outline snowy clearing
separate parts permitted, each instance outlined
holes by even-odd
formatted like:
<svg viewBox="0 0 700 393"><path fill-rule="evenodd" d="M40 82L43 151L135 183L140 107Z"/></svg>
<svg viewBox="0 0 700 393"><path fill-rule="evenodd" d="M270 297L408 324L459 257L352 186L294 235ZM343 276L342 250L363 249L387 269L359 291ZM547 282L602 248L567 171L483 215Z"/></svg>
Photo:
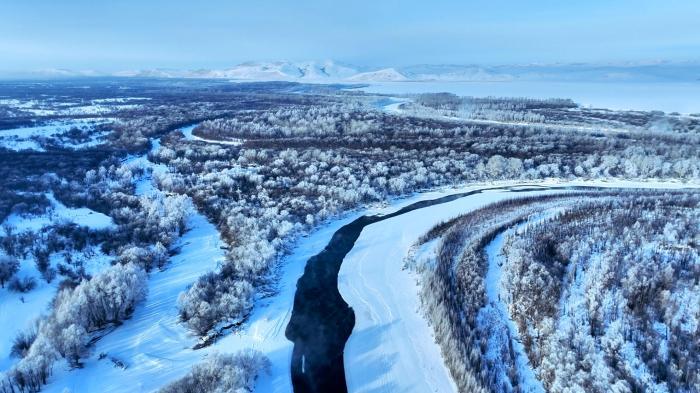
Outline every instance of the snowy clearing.
<svg viewBox="0 0 700 393"><path fill-rule="evenodd" d="M45 125L4 130L0 130L0 146L17 151L25 150L44 151L41 145L36 139L43 138L53 138L72 129L76 128L82 130L92 131L98 125L107 123L114 120L107 118L102 118L98 119L76 119L68 121L59 121L51 122ZM100 143L100 139L107 134L103 132L93 132L90 141L84 143L76 144L65 143L65 147L82 148L96 145Z"/></svg>
<svg viewBox="0 0 700 393"><path fill-rule="evenodd" d="M55 198L52 193L47 193L46 196L51 203L51 207L48 213L41 215L30 215L26 216L22 215L12 214L7 217L3 223L11 226L17 231L37 231L44 227L60 223L70 223L96 230L106 229L111 227L115 224L110 217L102 213L94 211L86 207L76 208L67 207ZM0 230L3 234L4 230Z"/></svg>
<svg viewBox="0 0 700 393"><path fill-rule="evenodd" d="M50 285L40 278L38 272L33 263L22 261L17 276L22 277L36 277L37 287L28 293L21 293L13 292L6 288L0 289L0 325L3 330L3 340L0 340L0 372L8 369L18 360L10 356L12 341L17 334L31 328L36 318L47 311L50 303L56 291L58 280L54 280Z"/></svg>
<svg viewBox="0 0 700 393"><path fill-rule="evenodd" d="M200 359L200 354L190 349L197 341L179 322L176 300L179 294L202 274L213 269L223 258L222 243L215 227L200 215L193 215L189 223L191 229L177 242L182 252L172 257L164 272L153 272L149 279L149 293L146 301L137 306L132 318L97 342L92 350L92 356L85 360L85 368L69 370L64 363L56 367L55 377L45 390L49 392L62 392L65 387L75 392L117 392L152 391L189 370L189 366ZM117 360L126 365L126 369L116 368L111 359ZM123 385L124 377L134 383L127 386ZM105 353L108 357L99 361L99 353Z"/></svg>

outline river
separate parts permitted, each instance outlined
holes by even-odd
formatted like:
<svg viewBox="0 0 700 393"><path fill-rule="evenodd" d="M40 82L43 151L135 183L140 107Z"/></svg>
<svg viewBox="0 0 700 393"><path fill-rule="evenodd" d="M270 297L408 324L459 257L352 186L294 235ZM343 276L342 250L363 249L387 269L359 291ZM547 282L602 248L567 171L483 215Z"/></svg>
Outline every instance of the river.
<svg viewBox="0 0 700 393"><path fill-rule="evenodd" d="M382 228L376 231L358 246L358 241L367 227L394 218L405 215L407 218L383 226L400 228L402 243L408 238L410 245L421 233L406 235L406 228L418 227L419 220L425 220L419 224L427 229L435 224L478 207L468 201L460 208L448 203L481 195L480 206L505 198L516 192L544 192L566 189L609 187L679 188L686 186L679 183L612 182L594 182L576 182L546 186L523 184L517 186L489 187L461 192L435 199L420 201L384 215L364 215L338 229L322 251L308 259L302 276L297 283L292 313L286 332L287 338L294 343L291 359L291 378L295 392L364 391L392 391L394 387L404 391L421 391L419 385L404 383L397 385L380 381L401 363L408 364L413 371L394 374L408 381L420 381L424 374L420 372L421 356L405 358L406 354L398 350L395 357L378 362L373 361L371 350L386 346L390 335L383 332L382 340L369 341L361 334L368 329L363 320L372 319L373 327L388 326L392 329L401 329L405 322L399 318L391 322L391 315L399 314L395 307L385 305L381 312L376 312L374 318L365 316L360 302L354 301L353 307L362 311L360 315L345 300L348 291L339 291L339 274L345 262L353 259L352 253L357 246L363 253L369 246L386 241L381 238ZM363 276L349 276L340 284L341 288L355 285L346 281L376 280L375 289L395 285L387 279L381 283L371 271ZM366 266L396 265L394 256L388 251L370 258ZM444 204L446 211L437 214L428 208L423 218L408 218L407 213ZM364 352L348 347L351 338L368 349ZM437 361L425 363L427 369L441 367L439 355ZM370 302L380 294L365 292L365 301ZM410 331L407 335L420 336L419 331ZM405 312L418 315L414 307ZM382 312L388 315L389 320L383 320ZM401 248L402 244L389 244ZM406 390L405 385L414 387ZM408 347L403 344L394 347ZM374 377L378 381L368 381Z"/></svg>
<svg viewBox="0 0 700 393"><path fill-rule="evenodd" d="M344 354L345 345L355 325L355 314L340 294L338 287L338 275L344 259L353 248L363 229L370 225L409 213L416 210L443 204L474 195L495 190L505 190L509 193L562 189L562 187L543 187L525 184L517 187L496 187L484 188L449 195L435 199L415 202L392 213L381 215L364 215L345 225L335 232L327 246L319 253L308 260L303 275L298 281L291 318L286 330L286 337L295 343L291 363L292 382L295 392L346 392L347 388L345 373Z"/></svg>
<svg viewBox="0 0 700 393"><path fill-rule="evenodd" d="M653 82L646 83L638 82L560 82L538 81L480 82L431 82L378 82L361 89L366 92L397 95L404 94L447 92L462 96L485 97L489 96L502 97L527 97L543 99L552 98L569 98L584 106L617 110L659 110L667 112L700 113L700 82L675 83Z"/></svg>

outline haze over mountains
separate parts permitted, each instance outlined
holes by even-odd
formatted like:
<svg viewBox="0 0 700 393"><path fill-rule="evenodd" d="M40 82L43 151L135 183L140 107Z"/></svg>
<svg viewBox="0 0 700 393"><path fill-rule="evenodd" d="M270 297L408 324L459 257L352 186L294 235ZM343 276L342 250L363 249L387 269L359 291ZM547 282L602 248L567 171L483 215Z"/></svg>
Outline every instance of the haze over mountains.
<svg viewBox="0 0 700 393"><path fill-rule="evenodd" d="M378 82L421 81L503 82L520 80L525 81L570 81L605 82L609 81L622 82L628 81L639 82L700 82L700 62L664 62L593 64L584 63L570 64L534 64L489 66L473 65L419 65L399 67L358 67L328 60L296 62L286 61L262 62L245 62L229 68L218 69L179 70L162 68L105 73L93 70L79 71L60 69L41 70L16 77L73 77L110 76L133 77L178 78L212 78L251 81L287 81L310 82L353 82L357 83Z"/></svg>

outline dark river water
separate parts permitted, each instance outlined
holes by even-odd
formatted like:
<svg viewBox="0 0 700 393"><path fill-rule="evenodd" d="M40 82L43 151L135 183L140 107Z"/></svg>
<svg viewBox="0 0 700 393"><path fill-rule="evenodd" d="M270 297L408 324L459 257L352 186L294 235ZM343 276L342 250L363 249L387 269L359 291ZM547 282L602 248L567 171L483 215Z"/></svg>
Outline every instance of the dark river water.
<svg viewBox="0 0 700 393"><path fill-rule="evenodd" d="M450 202L457 199L491 190L506 190L518 192L571 188L573 187L544 187L533 185L521 185L516 188L508 187L496 187L455 194L431 200L418 201L387 215L364 215L337 230L326 247L318 254L310 258L305 267L304 273L298 281L291 318L285 332L287 338L294 343L291 365L291 373L294 392L298 393L315 392L321 393L338 392L347 392L343 355L345 344L353 329L355 322L354 312L344 300L338 291L338 274L344 258L350 251L366 226L416 210L427 207Z"/></svg>

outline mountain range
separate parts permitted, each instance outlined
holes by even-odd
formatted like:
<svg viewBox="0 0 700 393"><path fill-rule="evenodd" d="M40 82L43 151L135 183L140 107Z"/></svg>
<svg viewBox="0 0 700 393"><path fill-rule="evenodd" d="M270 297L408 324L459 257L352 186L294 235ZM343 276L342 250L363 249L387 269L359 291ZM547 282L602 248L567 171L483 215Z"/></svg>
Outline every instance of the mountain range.
<svg viewBox="0 0 700 393"><path fill-rule="evenodd" d="M204 78L227 79L238 81L275 81L320 82L336 83L340 82L359 83L382 82L426 81L457 82L489 82L528 81L577 81L600 82L612 81L675 82L700 82L700 62L685 62L681 63L663 62L592 64L588 63L568 64L535 64L487 66L481 65L418 65L398 67L358 67L327 60L298 62L286 61L260 62L245 62L229 68L219 69L178 70L161 68L110 73L104 73L92 70L84 71L76 71L61 69L52 69L33 72L29 76L38 77L82 77L105 76L167 78Z"/></svg>

